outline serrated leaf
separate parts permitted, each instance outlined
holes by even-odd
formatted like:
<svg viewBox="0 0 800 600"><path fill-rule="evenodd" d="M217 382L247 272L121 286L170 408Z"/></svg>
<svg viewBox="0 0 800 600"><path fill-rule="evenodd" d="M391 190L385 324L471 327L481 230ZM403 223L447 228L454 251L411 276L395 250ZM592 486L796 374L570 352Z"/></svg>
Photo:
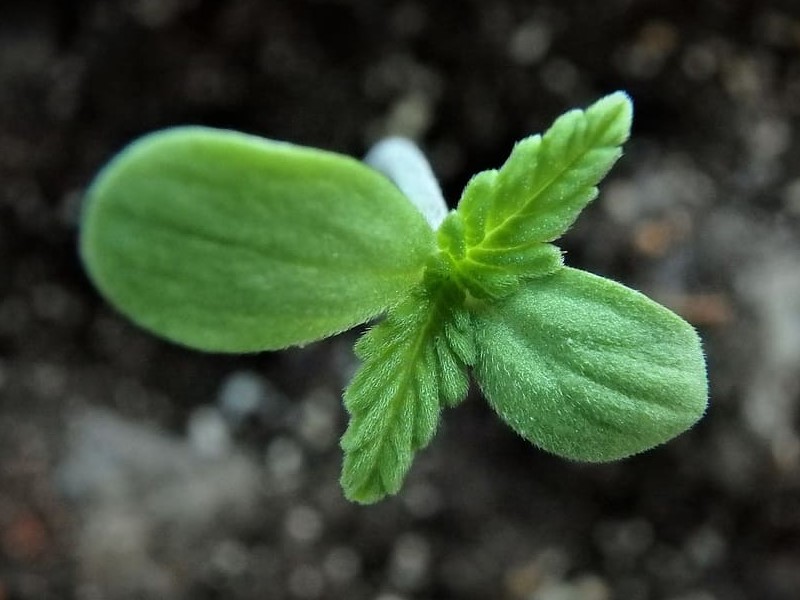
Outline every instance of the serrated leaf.
<svg viewBox="0 0 800 600"><path fill-rule="evenodd" d="M552 241L564 233L587 203L597 195L596 186L621 155L621 145L629 138L632 116L632 105L626 94L619 92L601 99L584 111L572 110L559 117L543 136L535 135L519 142L496 175L491 198L491 206L483 220L484 235L479 245L486 247L505 247L509 244L519 245L524 243ZM472 194L465 193L464 219L469 223L475 211L471 204Z"/></svg>
<svg viewBox="0 0 800 600"><path fill-rule="evenodd" d="M466 186L456 211L449 216L438 232L439 247L453 258L461 281L472 293L484 298L498 298L510 294L519 280L551 274L562 266L560 250L549 244L567 230L579 213L597 194L597 185L621 155L621 145L629 136L633 108L628 97L620 92L603 98L584 111L574 110L560 116L543 136L535 135L518 142L501 169L479 173ZM499 281L496 267L512 279Z"/></svg>
<svg viewBox="0 0 800 600"><path fill-rule="evenodd" d="M704 358L699 339L692 327L673 313L639 293L614 282L576 269L564 268L553 275L526 282L508 301L485 307L474 315L479 353L476 364L476 379L492 407L516 432L543 449L568 458L587 461L608 461L634 454L665 442L689 428L703 415L708 398Z"/></svg>
<svg viewBox="0 0 800 600"><path fill-rule="evenodd" d="M433 234L422 216L389 181L357 161L337 154L268 140L234 132L187 126L147 135L124 150L100 173L88 193L81 233L81 253L93 280L108 299L135 322L170 340L203 350L241 352L281 348L322 338L364 322L398 301L421 280L425 262L434 250Z"/></svg>
<svg viewBox="0 0 800 600"><path fill-rule="evenodd" d="M439 289L434 292L420 287L405 301L391 311L386 319L366 333L357 344L357 352L363 363L345 393L345 405L350 415L350 423L341 441L341 446L345 453L341 481L346 497L361 503L372 503L398 491L413 459L414 453L428 444L436 430L442 402L452 406L464 399L468 388L467 359L475 357L471 320L463 305L463 294L454 289Z"/></svg>

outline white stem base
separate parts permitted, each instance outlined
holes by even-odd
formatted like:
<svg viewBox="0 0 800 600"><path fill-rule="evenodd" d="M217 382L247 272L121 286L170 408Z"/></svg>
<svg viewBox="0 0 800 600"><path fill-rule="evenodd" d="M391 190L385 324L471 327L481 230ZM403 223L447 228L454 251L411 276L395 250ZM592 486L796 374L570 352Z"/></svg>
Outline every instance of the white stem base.
<svg viewBox="0 0 800 600"><path fill-rule="evenodd" d="M437 180L426 158L419 148L410 140L398 137L393 137L382 140L373 146L363 160L368 165L384 174L402 191L424 216L433 230L437 230L449 211Z"/></svg>

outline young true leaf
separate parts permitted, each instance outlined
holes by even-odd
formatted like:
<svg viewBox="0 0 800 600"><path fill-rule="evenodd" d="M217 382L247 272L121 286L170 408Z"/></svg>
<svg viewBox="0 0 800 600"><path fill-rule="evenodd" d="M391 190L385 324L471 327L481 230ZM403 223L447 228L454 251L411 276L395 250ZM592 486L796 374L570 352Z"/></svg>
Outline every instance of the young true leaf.
<svg viewBox="0 0 800 600"><path fill-rule="evenodd" d="M616 93L601 99L585 111L573 110L560 117L543 136L535 135L518 142L505 164L497 171L486 171L475 176L465 188L456 213L451 214L439 234L439 245L450 252L458 273L473 294L483 298L504 296L512 291L519 279L547 275L561 267L561 255L557 248L546 243L558 238L573 222L579 213L597 194L596 186L621 155L621 144L629 137L633 107L625 93ZM499 272L507 279L497 283ZM463 248L460 253L451 252L453 248Z"/></svg>
<svg viewBox="0 0 800 600"><path fill-rule="evenodd" d="M660 444L691 427L703 414L706 407L707 389L704 358L697 334L684 320L639 293L614 282L576 269L564 268L553 275L523 283L516 294L501 303L486 305L475 314L478 355L475 374L482 390L497 413L519 434L547 451L569 458L586 461L608 461L631 455Z"/></svg>
<svg viewBox="0 0 800 600"><path fill-rule="evenodd" d="M345 393L345 405L352 419L340 443L345 453L341 482L347 498L362 503L371 503L398 491L416 451L426 446L436 431L442 402L453 406L465 397L468 387L467 367L474 362L475 354L469 314L461 307L463 294L449 285L433 291L420 287L403 303L392 310L384 321L367 332L356 345L356 352L364 362Z"/></svg>
<svg viewBox="0 0 800 600"><path fill-rule="evenodd" d="M241 352L274 349L307 342L345 330L372 317L403 298L422 277L424 263L434 249L433 234L424 219L390 181L355 160L337 154L270 141L230 131L188 127L152 134L131 145L102 171L89 191L80 247L90 275L103 293L123 312L138 323L171 340L203 350Z"/></svg>
<svg viewBox="0 0 800 600"><path fill-rule="evenodd" d="M475 297L480 299L501 298L513 291L520 278L541 276L554 272L563 265L561 250L552 244L538 242L515 248L512 253L506 249L475 247L469 247L460 209L450 213L437 232L439 246L449 263L452 279Z"/></svg>

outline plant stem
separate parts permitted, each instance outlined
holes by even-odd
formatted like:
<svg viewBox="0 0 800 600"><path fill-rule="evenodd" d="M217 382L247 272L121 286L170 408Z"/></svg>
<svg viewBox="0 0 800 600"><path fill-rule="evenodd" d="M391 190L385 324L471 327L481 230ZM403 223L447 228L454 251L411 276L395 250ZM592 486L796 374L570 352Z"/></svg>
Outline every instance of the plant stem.
<svg viewBox="0 0 800 600"><path fill-rule="evenodd" d="M399 137L390 137L382 140L374 145L363 159L365 163L387 176L409 199L425 217L432 229L436 230L447 215L448 209L437 180L424 154L411 140Z"/></svg>

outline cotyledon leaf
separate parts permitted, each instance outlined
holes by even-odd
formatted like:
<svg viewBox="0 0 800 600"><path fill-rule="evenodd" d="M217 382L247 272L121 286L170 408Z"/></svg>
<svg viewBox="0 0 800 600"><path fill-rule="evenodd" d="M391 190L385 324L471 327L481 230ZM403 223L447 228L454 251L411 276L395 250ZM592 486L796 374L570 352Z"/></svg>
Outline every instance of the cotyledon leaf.
<svg viewBox="0 0 800 600"><path fill-rule="evenodd" d="M664 442L689 428L704 414L707 402L707 384L704 358L699 338L693 328L678 316L639 293L607 279L565 267L552 275L526 282L503 303L485 306L474 314L477 347L476 378L491 406L516 432L543 449L568 458L586 461L608 461L635 454Z"/></svg>
<svg viewBox="0 0 800 600"><path fill-rule="evenodd" d="M573 110L559 117L544 135L534 135L517 143L501 169L481 172L472 178L465 188L457 209L449 215L438 232L439 247L450 254L455 266L454 271L464 286L478 298L498 298L510 294L521 279L547 275L562 267L562 257L558 248L548 243L556 239L566 231L580 212L597 194L597 185L621 155L621 145L629 137L632 114L632 103L624 93L619 92L601 99L585 110Z"/></svg>
<svg viewBox="0 0 800 600"><path fill-rule="evenodd" d="M421 280L426 260L435 249L433 233L423 217L391 182L356 160L338 154L268 140L235 132L199 127L181 127L151 134L131 144L102 170L88 192L82 224L81 252L92 280L113 304L137 323L173 341L205 351L241 352L277 349L322 338L364 322L400 300Z"/></svg>
<svg viewBox="0 0 800 600"><path fill-rule="evenodd" d="M468 387L467 367L474 363L475 353L470 316L463 306L463 293L453 286L446 286L432 292L421 286L405 301L390 311L386 319L366 333L356 345L356 353L364 361L345 393L345 405L350 415L350 423L340 443L345 453L341 481L346 496L351 500L363 503L372 503L398 491L413 459L414 453L428 444L436 430L442 403L452 407L465 397Z"/></svg>

